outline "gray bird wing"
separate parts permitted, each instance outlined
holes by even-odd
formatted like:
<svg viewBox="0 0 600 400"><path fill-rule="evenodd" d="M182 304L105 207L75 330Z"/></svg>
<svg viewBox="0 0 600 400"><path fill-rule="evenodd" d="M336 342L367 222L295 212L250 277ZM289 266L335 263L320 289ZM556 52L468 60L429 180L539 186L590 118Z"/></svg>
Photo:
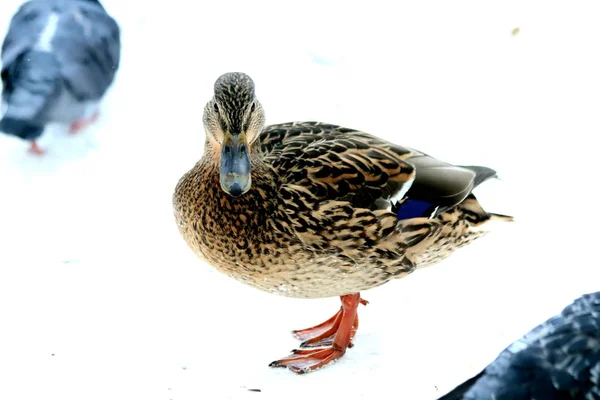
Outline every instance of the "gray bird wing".
<svg viewBox="0 0 600 400"><path fill-rule="evenodd" d="M50 42L49 52L55 56L61 67L61 74L67 87L78 101L99 100L112 83L120 63L121 44L120 39L120 28L116 22L99 3L90 1L57 0L51 1L35 1L24 3L13 17L2 47L2 63L4 72L25 52L35 50L39 46L40 38L51 15L56 14L59 18L56 29Z"/></svg>
<svg viewBox="0 0 600 400"><path fill-rule="evenodd" d="M31 1L23 4L14 15L11 20L8 31L3 42L1 53L2 71L6 70L21 54L34 48L45 26L49 16L53 11L52 3L41 1Z"/></svg>
<svg viewBox="0 0 600 400"><path fill-rule="evenodd" d="M3 84L2 94L4 118L41 123L42 116L47 109L50 99L55 98L60 84L60 66L51 53L37 52L33 51L39 41L53 11L51 2L33 1L22 5L12 17L8 32L3 42L1 56L2 63L1 76ZM7 128L6 121L3 120L3 131Z"/></svg>
<svg viewBox="0 0 600 400"><path fill-rule="evenodd" d="M52 46L60 64L65 84L74 97L80 101L93 100L99 100L105 93L113 81L119 66L121 46L120 37L120 28L116 22L102 7L99 3L84 1L70 1L61 14L61 18L55 35L52 41Z"/></svg>
<svg viewBox="0 0 600 400"><path fill-rule="evenodd" d="M565 308L562 312L539 325L523 337L506 348L483 372L438 400L465 400L494 399L498 400L567 398L600 399L600 291L584 295Z"/></svg>

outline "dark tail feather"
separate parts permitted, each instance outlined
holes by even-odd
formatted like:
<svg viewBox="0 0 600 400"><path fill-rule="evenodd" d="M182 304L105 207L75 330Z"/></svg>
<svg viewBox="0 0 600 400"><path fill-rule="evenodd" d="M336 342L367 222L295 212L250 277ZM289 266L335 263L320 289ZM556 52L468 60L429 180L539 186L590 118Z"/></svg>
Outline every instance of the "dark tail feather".
<svg viewBox="0 0 600 400"><path fill-rule="evenodd" d="M17 136L23 139L31 139L41 135L44 123L44 115L60 92L61 84L61 75L60 66L52 52L29 51L21 55L12 63L4 68L2 73L3 89L3 99L6 103L6 111L0 124L0 131Z"/></svg>
<svg viewBox="0 0 600 400"><path fill-rule="evenodd" d="M0 132L16 136L24 140L33 140L37 138L42 134L44 127L35 125L27 121L8 117L7 117L0 120Z"/></svg>
<svg viewBox="0 0 600 400"><path fill-rule="evenodd" d="M497 172L491 168L479 166L459 166L475 172L476 176L474 180L474 184L473 188L475 188L484 182L490 179L494 178L498 178ZM508 222L514 221L514 217L507 215L495 213L487 213L491 218L493 220Z"/></svg>
<svg viewBox="0 0 600 400"><path fill-rule="evenodd" d="M485 181L492 178L497 178L497 172L490 168L479 166L460 166L460 167L468 169L476 173L476 176L474 182L474 187L476 187Z"/></svg>
<svg viewBox="0 0 600 400"><path fill-rule="evenodd" d="M479 373L465 382L458 386L450 392L443 396L437 400L462 400L467 391L470 389L483 374L485 370L484 370Z"/></svg>

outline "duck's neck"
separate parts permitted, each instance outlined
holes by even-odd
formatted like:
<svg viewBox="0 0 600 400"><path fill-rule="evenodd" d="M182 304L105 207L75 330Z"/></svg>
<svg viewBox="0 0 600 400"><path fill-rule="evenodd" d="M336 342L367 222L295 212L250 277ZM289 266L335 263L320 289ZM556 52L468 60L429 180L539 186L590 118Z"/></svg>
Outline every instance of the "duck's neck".
<svg viewBox="0 0 600 400"><path fill-rule="evenodd" d="M260 156L255 154L251 156L251 167L252 181L251 188L245 193L238 197L233 197L221 189L219 178L219 154L208 145L205 149L204 156L191 172L195 176L191 179L204 182L200 185L202 193L196 193L199 197L199 204L211 219L218 225L217 229L222 230L222 234L249 235L257 235L264 231L268 220L275 215L277 207L277 182L270 167L266 165Z"/></svg>

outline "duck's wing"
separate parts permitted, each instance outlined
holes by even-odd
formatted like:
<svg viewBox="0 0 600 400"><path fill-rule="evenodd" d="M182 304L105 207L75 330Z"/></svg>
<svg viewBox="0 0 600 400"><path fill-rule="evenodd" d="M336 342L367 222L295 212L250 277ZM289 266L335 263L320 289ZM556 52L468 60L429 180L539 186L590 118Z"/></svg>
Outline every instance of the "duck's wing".
<svg viewBox="0 0 600 400"><path fill-rule="evenodd" d="M451 165L413 149L397 145L363 132L334 125L314 122L296 122L268 127L259 137L260 150L276 172L280 180L285 184L298 186L311 193L319 201L333 200L347 201L351 206L372 209L394 209L401 219L420 217L433 217L431 210L438 214L460 203L470 194L473 188L484 180L495 175L495 171L484 167L463 167Z"/></svg>
<svg viewBox="0 0 600 400"><path fill-rule="evenodd" d="M412 155L410 150L389 143L364 133L332 125L308 122L287 124L270 127L260 137L261 148L281 181L287 184L301 187L313 194L318 201L333 200L347 201L358 207L373 208L379 198L388 198L400 195L408 189L414 180L415 168L404 160Z"/></svg>

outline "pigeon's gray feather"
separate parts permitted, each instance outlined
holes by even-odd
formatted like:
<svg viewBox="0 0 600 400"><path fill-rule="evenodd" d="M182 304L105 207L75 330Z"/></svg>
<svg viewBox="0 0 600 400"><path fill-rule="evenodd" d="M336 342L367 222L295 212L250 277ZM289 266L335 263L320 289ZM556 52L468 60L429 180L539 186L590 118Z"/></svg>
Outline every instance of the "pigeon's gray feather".
<svg viewBox="0 0 600 400"><path fill-rule="evenodd" d="M63 13L61 21L58 25L56 35L52 43L56 55L63 68L63 76L70 90L76 98L83 101L100 99L112 83L120 61L120 32L117 23L97 4L86 2L70 2L78 6L72 5L68 12Z"/></svg>
<svg viewBox="0 0 600 400"><path fill-rule="evenodd" d="M498 400L553 399L600 399L600 291L584 295L565 308L562 313L551 318L505 349L484 371L438 400L469 400L492 399Z"/></svg>
<svg viewBox="0 0 600 400"><path fill-rule="evenodd" d="M15 60L3 74L4 82L3 99L6 106L6 110L0 123L0 131L14 135L26 140L31 140L41 135L48 118L52 111L53 103L59 99L61 90L60 66L52 54L45 52L27 52Z"/></svg>
<svg viewBox="0 0 600 400"><path fill-rule="evenodd" d="M83 117L86 111L86 105L99 102L113 82L120 63L120 29L116 22L97 1L85 0L35 0L24 3L13 17L2 47L2 74L3 88L2 97L6 112L0 124L0 130L22 137L32 135L19 132L23 126L32 125L41 127L50 122L60 122L69 123Z"/></svg>

